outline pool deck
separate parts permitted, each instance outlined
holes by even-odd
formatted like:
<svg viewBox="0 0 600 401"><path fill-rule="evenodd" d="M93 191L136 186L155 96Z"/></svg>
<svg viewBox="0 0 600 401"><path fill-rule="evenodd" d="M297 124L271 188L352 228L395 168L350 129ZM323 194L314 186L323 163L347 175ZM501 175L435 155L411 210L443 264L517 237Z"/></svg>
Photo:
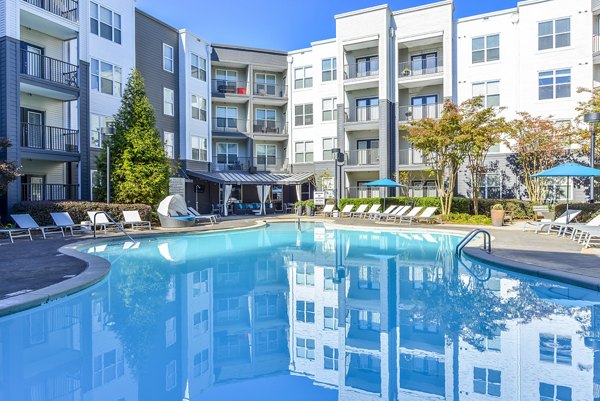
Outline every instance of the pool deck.
<svg viewBox="0 0 600 401"><path fill-rule="evenodd" d="M71 238L36 239L32 242L20 238L13 245L4 240L0 241L0 316L23 310L81 290L101 280L110 270L110 264L102 258L82 254L69 249L74 243L92 239L90 235ZM565 238L559 238L555 235L537 234L521 231L522 224L516 223L510 226L500 228L484 227L494 236L492 253L488 254L473 244L465 249L465 255L493 264L501 264L504 268L540 277L551 279L600 291L600 249L589 249L582 252L582 246ZM385 230L425 230L442 232L449 231L465 234L476 227L450 224L439 225L415 224L411 226L388 223L381 223L360 219L324 219L303 217L302 221L326 221L340 226L374 228ZM137 231L131 236L170 234L180 232L200 232L249 228L264 222L296 221L297 216L287 216L227 219L215 225L204 225L188 229L171 230L157 229L150 231ZM122 239L123 235L109 234L102 239L114 237Z"/></svg>

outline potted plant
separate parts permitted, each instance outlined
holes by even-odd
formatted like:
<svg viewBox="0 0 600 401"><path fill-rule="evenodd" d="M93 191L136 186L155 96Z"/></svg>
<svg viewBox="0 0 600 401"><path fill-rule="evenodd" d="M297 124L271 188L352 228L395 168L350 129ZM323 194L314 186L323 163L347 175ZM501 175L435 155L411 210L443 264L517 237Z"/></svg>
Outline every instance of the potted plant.
<svg viewBox="0 0 600 401"><path fill-rule="evenodd" d="M404 68L402 73L403 73L404 76L406 76L410 75L410 70L407 66L406 68Z"/></svg>
<svg viewBox="0 0 600 401"><path fill-rule="evenodd" d="M305 203L306 211L306 215L308 216L312 216L312 212L314 205L312 201L306 201Z"/></svg>
<svg viewBox="0 0 600 401"><path fill-rule="evenodd" d="M296 201L295 203L296 211L298 216L302 216L303 211L302 202L300 201Z"/></svg>
<svg viewBox="0 0 600 401"><path fill-rule="evenodd" d="M492 225L498 227L499 227L503 226L505 215L505 211L502 204L494 204L491 209L491 215Z"/></svg>

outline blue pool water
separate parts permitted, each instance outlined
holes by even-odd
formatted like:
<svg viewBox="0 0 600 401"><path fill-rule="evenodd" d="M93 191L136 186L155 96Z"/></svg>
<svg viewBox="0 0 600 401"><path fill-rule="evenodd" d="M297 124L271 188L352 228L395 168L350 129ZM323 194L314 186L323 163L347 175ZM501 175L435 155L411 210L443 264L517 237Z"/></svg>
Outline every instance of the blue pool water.
<svg viewBox="0 0 600 401"><path fill-rule="evenodd" d="M108 259L114 265L109 276L98 284L75 295L0 320L0 401L149 401L402 400L563 400L592 401L600 399L600 297L597 293L549 281L542 281L454 257L454 247L460 238L452 235L333 230L322 226L304 225L300 233L293 224L281 223L264 228L224 233L147 238L136 244L125 242L98 243L79 249Z"/></svg>

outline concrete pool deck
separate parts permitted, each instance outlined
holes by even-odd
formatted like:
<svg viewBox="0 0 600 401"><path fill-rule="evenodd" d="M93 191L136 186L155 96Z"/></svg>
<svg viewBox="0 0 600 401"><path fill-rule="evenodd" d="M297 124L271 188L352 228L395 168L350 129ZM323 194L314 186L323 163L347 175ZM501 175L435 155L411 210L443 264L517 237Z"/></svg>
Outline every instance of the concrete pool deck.
<svg viewBox="0 0 600 401"><path fill-rule="evenodd" d="M69 249L75 243L92 239L91 235L72 238L37 239L32 242L22 239L12 244L3 240L0 245L0 316L23 310L81 290L101 280L110 270L110 264L102 258L83 254ZM465 248L465 255L512 270L540 277L551 279L600 291L600 249L591 249L583 253L580 245L566 238L559 238L555 235L536 234L522 231L520 223L500 228L485 227L494 237L491 255L473 245ZM290 215L283 216L227 219L215 225L204 225L188 229L140 231L132 233L134 238L139 236L229 230L253 227L262 222L296 221L297 217ZM326 221L341 226L399 230L451 231L465 234L476 227L470 226L445 224L441 225L415 224L411 226L388 223L381 223L360 219L327 219L302 217L302 221ZM99 238L124 238L119 234L110 234Z"/></svg>

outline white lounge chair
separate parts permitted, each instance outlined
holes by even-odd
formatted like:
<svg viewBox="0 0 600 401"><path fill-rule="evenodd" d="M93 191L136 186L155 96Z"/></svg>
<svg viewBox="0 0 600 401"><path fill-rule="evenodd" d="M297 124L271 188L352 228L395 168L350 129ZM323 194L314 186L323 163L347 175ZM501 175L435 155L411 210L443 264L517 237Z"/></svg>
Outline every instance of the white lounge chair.
<svg viewBox="0 0 600 401"><path fill-rule="evenodd" d="M323 215L325 216L330 215L331 217L335 205L331 204L328 204L324 206L324 208L319 212L315 213L315 216L319 215Z"/></svg>
<svg viewBox="0 0 600 401"><path fill-rule="evenodd" d="M389 217L393 217L395 214L397 212L403 208L405 207L401 205L394 205L396 206L392 206L385 211L374 216L374 219L377 220L387 219Z"/></svg>
<svg viewBox="0 0 600 401"><path fill-rule="evenodd" d="M393 218L393 222L395 223L397 219L401 218L403 216L411 210L411 206L405 206L399 210L395 211L397 212L392 216L390 216L385 220L388 221Z"/></svg>
<svg viewBox="0 0 600 401"><path fill-rule="evenodd" d="M583 228L580 242L583 242L585 248L589 248L592 241L592 240L596 240L600 241L600 227L594 227L592 228Z"/></svg>
<svg viewBox="0 0 600 401"><path fill-rule="evenodd" d="M30 240L34 240L32 238L31 232L29 229L13 228L8 228L6 229L0 229L0 234L4 234L8 235L10 242L13 243L15 238L27 236Z"/></svg>
<svg viewBox="0 0 600 401"><path fill-rule="evenodd" d="M69 229L71 236L74 236L74 229L78 228L81 232L85 226L86 227L89 228L89 226L74 223L74 222L68 212L52 212L50 214L53 220L55 225L59 227L63 227L63 229Z"/></svg>
<svg viewBox="0 0 600 401"><path fill-rule="evenodd" d="M347 218L348 217L350 217L350 215L354 206L352 205L346 205L342 210L340 213L340 217L346 217L344 216L345 214Z"/></svg>
<svg viewBox="0 0 600 401"><path fill-rule="evenodd" d="M379 216L383 214L388 214L397 209L398 206L396 205L392 205L388 207L383 211L381 212L376 212L368 216L370 218L374 219L378 219Z"/></svg>
<svg viewBox="0 0 600 401"><path fill-rule="evenodd" d="M436 210L437 212L437 207L427 207L423 212L422 214L411 218L409 221L409 225L414 220L419 221L436 222L442 223L442 220L440 215L435 215Z"/></svg>
<svg viewBox="0 0 600 401"><path fill-rule="evenodd" d="M130 224L132 230L138 227L147 228L151 230L151 221L143 221L138 211L134 210L135 211L123 211L123 216L124 220L120 223L125 227Z"/></svg>
<svg viewBox="0 0 600 401"><path fill-rule="evenodd" d="M211 224L215 224L217 221L217 215L213 214L202 214L198 212L195 208L191 207L187 207L187 209L190 213L196 220L197 221L205 220L209 220Z"/></svg>
<svg viewBox="0 0 600 401"><path fill-rule="evenodd" d="M570 238L574 240L577 239L579 233L579 239L581 239L581 235L583 232L583 230L596 228L600 226L600 214L595 217L586 223L573 223L567 224L555 223L555 226L558 226L558 235L566 236L569 231L571 234Z"/></svg>
<svg viewBox="0 0 600 401"><path fill-rule="evenodd" d="M56 226L39 226L37 222L28 214L12 214L11 217L15 222L19 228L24 229L31 231L36 230L41 232L44 239L46 239L48 234L59 233L64 237L64 231L62 227Z"/></svg>
<svg viewBox="0 0 600 401"><path fill-rule="evenodd" d="M94 229L94 224L97 228L99 226L105 231L111 226L122 229L123 227L117 223L114 223L109 220L107 214L103 211L88 211L87 214L91 222L92 229Z"/></svg>
<svg viewBox="0 0 600 401"><path fill-rule="evenodd" d="M373 204L368 211L361 216L361 217L366 218L371 218L378 213L379 213L380 204Z"/></svg>
<svg viewBox="0 0 600 401"><path fill-rule="evenodd" d="M419 206L417 207L415 207L406 214L404 215L399 217L400 220L398 221L401 223L405 220L406 220L410 223L411 223L413 218L417 216L419 212L424 208Z"/></svg>
<svg viewBox="0 0 600 401"><path fill-rule="evenodd" d="M368 206L367 204L360 204L356 211L350 213L350 217L361 217L365 212Z"/></svg>
<svg viewBox="0 0 600 401"><path fill-rule="evenodd" d="M567 210L560 216L553 221L547 222L543 221L539 222L525 222L523 227L523 231L528 231L528 230L537 232L545 231L548 233L555 227L557 227L563 224L567 224L574 220L581 212L580 210Z"/></svg>

